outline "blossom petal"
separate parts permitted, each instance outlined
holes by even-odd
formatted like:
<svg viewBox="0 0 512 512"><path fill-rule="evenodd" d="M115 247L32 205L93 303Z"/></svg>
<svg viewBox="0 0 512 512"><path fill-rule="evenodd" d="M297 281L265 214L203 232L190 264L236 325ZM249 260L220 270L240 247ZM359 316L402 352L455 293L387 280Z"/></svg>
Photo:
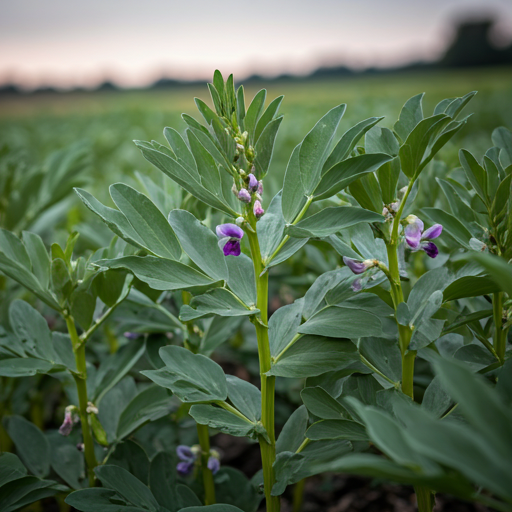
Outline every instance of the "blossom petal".
<svg viewBox="0 0 512 512"><path fill-rule="evenodd" d="M207 465L208 469L210 469L213 474L216 474L220 468L220 460L215 457L211 456L208 460Z"/></svg>
<svg viewBox="0 0 512 512"><path fill-rule="evenodd" d="M436 238L440 236L444 227L440 224L434 224L434 225L427 229L423 234L421 238L424 240L431 240Z"/></svg>
<svg viewBox="0 0 512 512"><path fill-rule="evenodd" d="M223 250L223 252L225 256L231 255L235 256L239 256L241 252L241 248L239 240L230 240L224 245Z"/></svg>
<svg viewBox="0 0 512 512"><path fill-rule="evenodd" d="M419 223L414 222L406 226L404 231L407 244L414 250L417 250L420 246L422 231L420 227Z"/></svg>
<svg viewBox="0 0 512 512"><path fill-rule="evenodd" d="M421 248L429 257L434 258L438 255L439 251L436 245L432 242L429 241L427 242L422 243Z"/></svg>
<svg viewBox="0 0 512 512"><path fill-rule="evenodd" d="M182 461L189 462L193 462L196 458L192 450L189 446L184 445L180 445L176 448L176 452L178 456Z"/></svg>
<svg viewBox="0 0 512 512"><path fill-rule="evenodd" d="M229 237L230 238L235 238L239 240L243 237L244 233L240 227L235 224L231 223L227 223L225 224L221 224L216 227L216 233L219 238Z"/></svg>
<svg viewBox="0 0 512 512"><path fill-rule="evenodd" d="M192 472L194 464L191 462L179 462L176 467L178 473L183 476L189 475Z"/></svg>
<svg viewBox="0 0 512 512"><path fill-rule="evenodd" d="M360 262L348 257L344 256L343 259L344 262L350 269L354 274L361 274L367 270L367 266L364 262Z"/></svg>

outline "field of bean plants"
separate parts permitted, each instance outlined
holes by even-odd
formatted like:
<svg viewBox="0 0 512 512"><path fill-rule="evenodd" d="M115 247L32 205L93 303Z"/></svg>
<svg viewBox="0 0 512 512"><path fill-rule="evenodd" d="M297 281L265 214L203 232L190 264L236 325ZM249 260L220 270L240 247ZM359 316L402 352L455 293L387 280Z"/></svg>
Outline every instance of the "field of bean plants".
<svg viewBox="0 0 512 512"><path fill-rule="evenodd" d="M353 512L512 511L512 195L512 69L486 70L362 76L343 80L278 81L244 86L216 71L210 84L143 91L114 91L0 96L0 511L65 512Z"/></svg>

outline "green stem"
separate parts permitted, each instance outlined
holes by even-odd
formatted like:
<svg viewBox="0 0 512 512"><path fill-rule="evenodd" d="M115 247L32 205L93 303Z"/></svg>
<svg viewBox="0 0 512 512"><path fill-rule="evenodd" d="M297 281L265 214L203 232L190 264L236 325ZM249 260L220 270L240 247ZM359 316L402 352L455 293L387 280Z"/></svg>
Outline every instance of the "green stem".
<svg viewBox="0 0 512 512"><path fill-rule="evenodd" d="M435 502L434 497L431 491L427 488L419 486L415 486L414 488L417 498L417 502L418 512L432 512Z"/></svg>
<svg viewBox="0 0 512 512"><path fill-rule="evenodd" d="M502 316L503 318L503 292L497 292L493 294L493 317L495 326L494 339L493 343L496 354L500 362L504 362L506 343L506 338L507 337L503 336L504 332L502 327L503 323Z"/></svg>
<svg viewBox="0 0 512 512"><path fill-rule="evenodd" d="M77 389L79 404L79 410L84 446L84 451L87 468L89 482L89 486L93 488L95 479L94 469L97 465L97 462L94 450L94 443L88 419L87 407L88 403L87 388L87 382L86 384L87 375L85 351L85 344L81 342L78 336L74 320L71 316L66 316L65 320L71 340L77 368L77 373L73 374Z"/></svg>
<svg viewBox="0 0 512 512"><path fill-rule="evenodd" d="M201 449L201 465L205 497L205 506L216 504L215 489L212 472L207 466L210 453L210 442L208 428L206 425L197 424L197 430L199 442Z"/></svg>
<svg viewBox="0 0 512 512"><path fill-rule="evenodd" d="M304 494L304 490L306 479L304 478L295 484L293 492L293 509L292 507L293 512L301 512L303 505Z"/></svg>
<svg viewBox="0 0 512 512"><path fill-rule="evenodd" d="M276 363L277 363L287 350L293 346L303 335L304 334L297 333L292 339L283 349L278 355L273 358L274 365Z"/></svg>
<svg viewBox="0 0 512 512"><path fill-rule="evenodd" d="M257 296L257 307L260 311L260 317L255 319L254 323L257 337L261 387L262 405L262 423L267 432L270 443L261 437L259 441L262 460L264 483L264 488L266 500L267 512L280 512L280 499L270 494L275 481L275 477L273 465L276 457L275 442L274 408L275 382L275 377L265 375L271 369L271 356L268 335L268 272L262 273L263 267L258 239L256 233L256 219L251 218L251 225L253 232L246 228L246 233L249 241L255 273Z"/></svg>

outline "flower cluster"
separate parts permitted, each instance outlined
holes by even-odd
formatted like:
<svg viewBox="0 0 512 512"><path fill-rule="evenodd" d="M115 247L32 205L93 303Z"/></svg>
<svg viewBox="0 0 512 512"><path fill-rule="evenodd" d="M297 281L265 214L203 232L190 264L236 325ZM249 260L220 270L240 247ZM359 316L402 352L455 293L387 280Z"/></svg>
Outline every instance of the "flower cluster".
<svg viewBox="0 0 512 512"><path fill-rule="evenodd" d="M241 171L240 174L244 176L245 180L245 187L243 187L238 191L235 185L234 191L240 201L246 204L250 204L254 198L253 213L258 220L264 213L261 203L263 191L263 186L262 181L258 181L256 177L252 172L245 178L245 172Z"/></svg>
<svg viewBox="0 0 512 512"><path fill-rule="evenodd" d="M177 472L182 476L186 476L192 473L194 466L200 462L201 449L199 445L195 445L191 447L184 445L179 445L176 450L178 456L180 461L177 465ZM218 452L212 449L210 452L207 464L208 469L214 474L216 474L220 468L220 456Z"/></svg>
<svg viewBox="0 0 512 512"><path fill-rule="evenodd" d="M407 224L404 230L405 240L409 247L414 251L423 250L429 257L434 258L438 255L439 251L436 245L431 240L440 236L442 232L443 228L441 224L435 224L426 230L424 232L424 223L416 215L410 215L404 219Z"/></svg>
<svg viewBox="0 0 512 512"><path fill-rule="evenodd" d="M78 410L76 406L71 405L66 407L64 420L62 424L59 429L59 433L62 435L67 436L72 432L73 425L77 423L79 420Z"/></svg>

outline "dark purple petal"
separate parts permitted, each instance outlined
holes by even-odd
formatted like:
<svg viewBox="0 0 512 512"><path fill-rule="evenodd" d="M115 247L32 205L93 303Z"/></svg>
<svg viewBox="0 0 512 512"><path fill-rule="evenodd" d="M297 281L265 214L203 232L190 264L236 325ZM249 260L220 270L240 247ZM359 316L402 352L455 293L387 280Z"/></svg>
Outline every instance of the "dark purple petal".
<svg viewBox="0 0 512 512"><path fill-rule="evenodd" d="M178 473L182 476L186 476L190 474L192 472L194 465L192 462L179 462L176 467Z"/></svg>
<svg viewBox="0 0 512 512"><path fill-rule="evenodd" d="M239 240L230 240L224 245L223 250L223 252L225 256L233 255L234 256L239 256L241 252L241 248Z"/></svg>
<svg viewBox="0 0 512 512"><path fill-rule="evenodd" d="M436 238L440 236L444 227L440 224L434 224L434 225L427 229L422 235L422 240L431 240Z"/></svg>
<svg viewBox="0 0 512 512"><path fill-rule="evenodd" d="M239 191L238 195L238 199L243 202L246 203L250 203L252 199L251 200L251 196L248 190L243 188Z"/></svg>
<svg viewBox="0 0 512 512"><path fill-rule="evenodd" d="M218 458L210 456L208 460L207 465L208 469L210 469L213 474L216 474L220 468L220 462Z"/></svg>
<svg viewBox="0 0 512 512"><path fill-rule="evenodd" d="M420 227L418 223L411 223L406 226L404 231L407 244L414 250L416 250L419 248L421 239L422 232Z"/></svg>
<svg viewBox="0 0 512 512"><path fill-rule="evenodd" d="M196 458L192 450L189 446L184 445L180 445L176 448L176 452L178 456L182 461L189 462L193 462Z"/></svg>
<svg viewBox="0 0 512 512"><path fill-rule="evenodd" d="M239 240L243 237L244 233L240 227L235 224L229 223L224 224L216 226L216 233L219 238L226 238L224 237L234 238Z"/></svg>
<svg viewBox="0 0 512 512"><path fill-rule="evenodd" d="M361 274L367 270L367 265L363 262L359 262L351 258L344 256L343 259L344 262L350 269L354 274Z"/></svg>
<svg viewBox="0 0 512 512"><path fill-rule="evenodd" d="M250 173L249 176L249 183L248 187L251 192L256 192L258 188L259 183L257 179L254 174Z"/></svg>
<svg viewBox="0 0 512 512"><path fill-rule="evenodd" d="M257 219L261 218L261 217L264 213L264 209L263 209L260 201L258 200L256 200L254 204L253 210L254 214Z"/></svg>
<svg viewBox="0 0 512 512"><path fill-rule="evenodd" d="M421 249L424 250L429 257L434 258L438 255L439 251L437 247L434 243L429 241L430 242L425 242L421 244Z"/></svg>

